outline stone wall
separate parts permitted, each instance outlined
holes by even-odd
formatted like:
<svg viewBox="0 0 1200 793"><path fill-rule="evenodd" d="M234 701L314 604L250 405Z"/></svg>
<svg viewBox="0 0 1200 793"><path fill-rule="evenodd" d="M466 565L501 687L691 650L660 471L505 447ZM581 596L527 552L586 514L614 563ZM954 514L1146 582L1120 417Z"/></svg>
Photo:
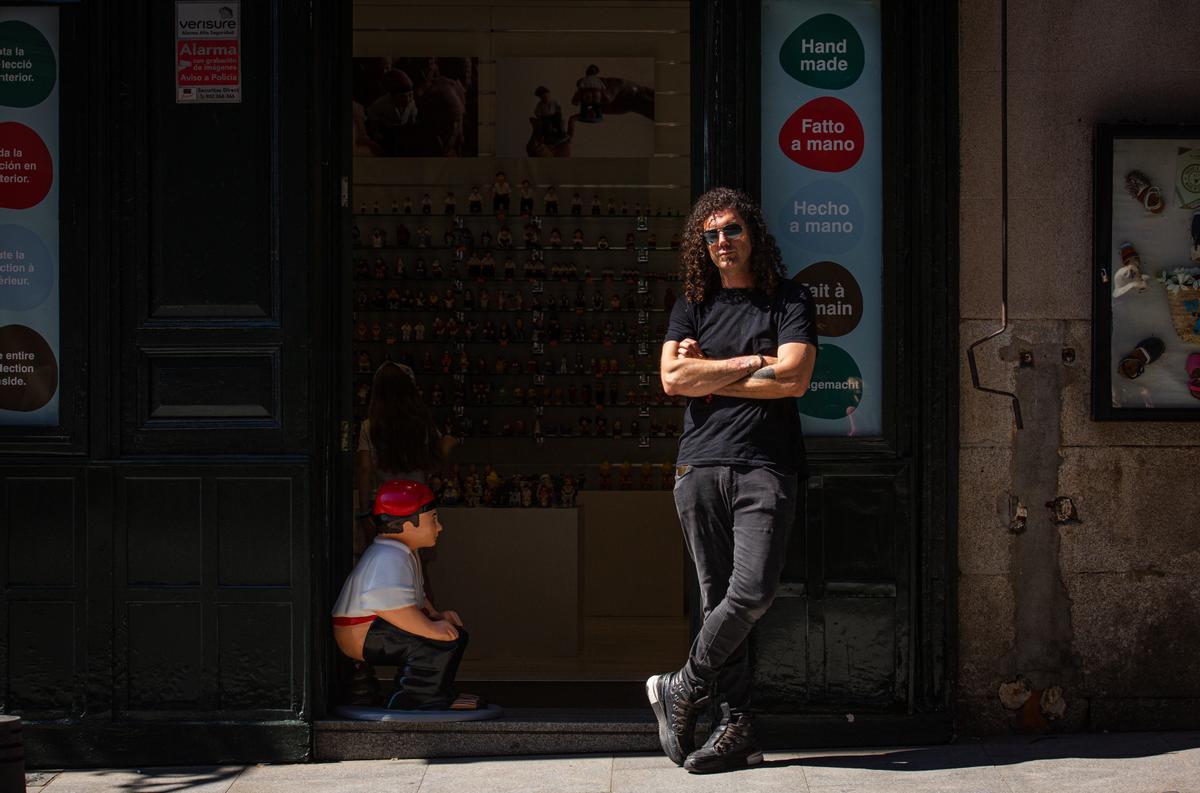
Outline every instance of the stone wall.
<svg viewBox="0 0 1200 793"><path fill-rule="evenodd" d="M959 657L958 726L963 734L1017 730L1200 727L1200 423L1093 422L1090 417L1093 134L1097 122L1200 123L1200 7L1193 1L1011 0L1009 4L1009 332L978 349L984 385L1018 392L1026 428L1015 431L1008 400L972 390L965 347L999 327L1001 244L1000 3L996 0L963 0L960 5L961 212L961 321L962 360L958 550ZM1046 504L1061 495L1073 499L1079 522L1056 523ZM1019 365L1022 352L1032 353L1032 365ZM1066 704L1061 717L1042 720Z"/></svg>

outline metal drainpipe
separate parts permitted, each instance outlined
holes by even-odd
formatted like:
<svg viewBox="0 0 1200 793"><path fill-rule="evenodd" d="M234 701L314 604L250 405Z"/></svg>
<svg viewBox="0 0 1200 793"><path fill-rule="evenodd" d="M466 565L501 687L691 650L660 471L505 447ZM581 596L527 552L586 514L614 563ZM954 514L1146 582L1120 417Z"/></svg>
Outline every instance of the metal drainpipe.
<svg viewBox="0 0 1200 793"><path fill-rule="evenodd" d="M1001 0L1001 166L1002 197L1001 202L1002 235L1001 262L1001 306L1000 311L1001 327L992 333L972 343L967 350L967 354L973 387L978 391L1010 397L1016 428L1023 429L1019 400L1015 393L981 386L975 352L976 347L1006 332L1008 325L1007 314L1008 308L1008 112L1008 25L1007 0Z"/></svg>

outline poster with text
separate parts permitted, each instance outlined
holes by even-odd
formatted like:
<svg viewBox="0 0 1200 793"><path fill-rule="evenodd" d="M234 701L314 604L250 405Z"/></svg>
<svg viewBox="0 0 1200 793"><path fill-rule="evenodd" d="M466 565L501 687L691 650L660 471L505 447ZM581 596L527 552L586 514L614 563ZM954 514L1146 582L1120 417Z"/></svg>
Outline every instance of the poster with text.
<svg viewBox="0 0 1200 793"><path fill-rule="evenodd" d="M55 426L59 423L60 286L59 263L58 139L59 135L58 11L51 8L0 8L0 425Z"/></svg>
<svg viewBox="0 0 1200 793"><path fill-rule="evenodd" d="M654 60L650 58L611 58L563 57L555 58L501 58L497 60L496 117L496 154L501 157L652 157L655 153L655 111Z"/></svg>
<svg viewBox="0 0 1200 793"><path fill-rule="evenodd" d="M354 130L354 157L478 157L478 139L479 110L478 91L478 59L469 57L397 56L391 57L357 57L353 58L352 107Z"/></svg>
<svg viewBox="0 0 1200 793"><path fill-rule="evenodd" d="M186 104L213 103L241 103L241 25L239 0L176 0L176 102Z"/></svg>
<svg viewBox="0 0 1200 793"><path fill-rule="evenodd" d="M807 286L815 299L820 343L818 361L808 392L798 401L806 436L876 436L882 434L882 181L881 26L878 0L764 0L762 7L761 118L762 207L791 276Z"/></svg>

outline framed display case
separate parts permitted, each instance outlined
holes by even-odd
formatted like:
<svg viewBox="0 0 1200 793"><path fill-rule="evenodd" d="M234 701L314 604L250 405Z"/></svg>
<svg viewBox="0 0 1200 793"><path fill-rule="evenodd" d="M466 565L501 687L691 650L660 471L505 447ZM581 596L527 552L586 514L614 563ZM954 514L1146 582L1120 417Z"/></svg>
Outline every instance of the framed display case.
<svg viewBox="0 0 1200 793"><path fill-rule="evenodd" d="M1093 418L1100 420L1200 420L1200 125L1169 126L1099 125L1096 133L1093 370Z"/></svg>

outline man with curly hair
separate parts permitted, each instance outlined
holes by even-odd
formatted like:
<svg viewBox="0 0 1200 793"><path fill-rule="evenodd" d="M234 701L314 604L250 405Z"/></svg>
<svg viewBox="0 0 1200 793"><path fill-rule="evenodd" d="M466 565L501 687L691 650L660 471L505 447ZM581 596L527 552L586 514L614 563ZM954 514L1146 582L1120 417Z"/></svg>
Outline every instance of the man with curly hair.
<svg viewBox="0 0 1200 793"><path fill-rule="evenodd" d="M647 694L659 724L659 736L665 753L675 762L696 773L727 770L762 762L749 711L751 679L747 650L749 632L775 599L795 509L798 483L806 477L805 451L796 399L807 391L817 354L816 315L812 297L804 286L787 278L780 251L753 199L741 191L718 187L699 198L685 223L681 251L686 297L674 304L661 353L660 374L666 394L688 396L676 467L674 495L689 554L695 565L702 597L703 622L683 669L647 679ZM709 702L720 703L724 716L705 744L696 750L694 736L699 713Z"/></svg>

